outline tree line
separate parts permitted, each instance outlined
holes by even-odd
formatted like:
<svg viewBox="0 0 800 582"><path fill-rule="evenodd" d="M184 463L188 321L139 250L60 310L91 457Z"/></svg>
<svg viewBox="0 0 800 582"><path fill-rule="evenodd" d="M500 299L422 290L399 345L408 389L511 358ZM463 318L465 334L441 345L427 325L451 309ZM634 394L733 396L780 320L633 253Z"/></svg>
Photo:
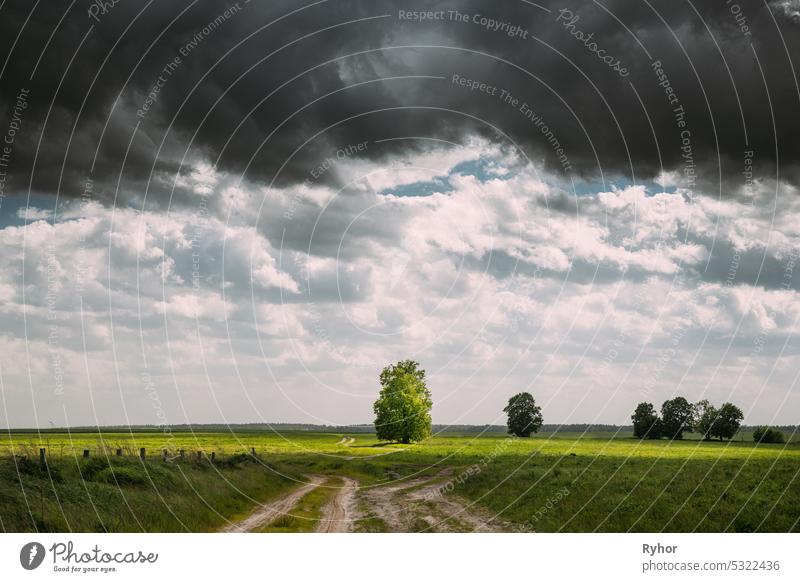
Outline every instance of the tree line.
<svg viewBox="0 0 800 582"><path fill-rule="evenodd" d="M654 405L648 402L640 402L632 415L634 436L641 439L659 439L665 437L669 439L682 439L685 432L699 433L705 440L719 439L720 441L733 438L740 428L744 415L740 408L729 402L725 402L718 408L705 399L693 404L680 396L666 401L661 406L660 416L656 411Z"/></svg>

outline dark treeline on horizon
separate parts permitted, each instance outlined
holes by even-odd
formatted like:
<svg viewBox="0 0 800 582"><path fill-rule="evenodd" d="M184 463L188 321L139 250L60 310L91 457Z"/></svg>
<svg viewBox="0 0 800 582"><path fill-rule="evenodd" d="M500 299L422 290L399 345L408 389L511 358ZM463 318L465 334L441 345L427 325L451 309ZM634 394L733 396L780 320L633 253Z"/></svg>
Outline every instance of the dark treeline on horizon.
<svg viewBox="0 0 800 582"><path fill-rule="evenodd" d="M127 432L167 433L202 432L231 432L294 431L340 433L375 433L374 424L330 425L296 423L252 423L230 424L208 423L206 424L183 424L166 427L157 425L118 425L34 428L0 429L7 433L61 433L67 431L72 433ZM543 424L539 433L594 433L598 432L619 433L633 432L633 425L587 424ZM506 425L433 424L432 428L434 435L438 433L475 433L508 434ZM774 426L774 428L789 433L796 433L799 427L795 425ZM759 425L743 425L739 431L751 431Z"/></svg>

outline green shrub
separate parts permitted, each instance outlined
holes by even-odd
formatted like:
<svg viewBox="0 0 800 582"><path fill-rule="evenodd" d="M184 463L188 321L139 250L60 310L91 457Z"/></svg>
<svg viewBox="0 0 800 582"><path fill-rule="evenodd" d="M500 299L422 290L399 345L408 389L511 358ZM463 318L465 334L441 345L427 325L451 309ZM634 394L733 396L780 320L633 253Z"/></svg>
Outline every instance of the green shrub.
<svg viewBox="0 0 800 582"><path fill-rule="evenodd" d="M98 457L94 457L82 462L80 466L80 472L84 480L94 480L96 474L109 468L109 463L106 458Z"/></svg>
<svg viewBox="0 0 800 582"><path fill-rule="evenodd" d="M254 461L254 459L252 455L245 453L239 453L231 456L226 459L222 459L220 462L224 464L226 467L235 468L240 465L250 463Z"/></svg>
<svg viewBox="0 0 800 582"><path fill-rule="evenodd" d="M95 473L92 480L96 482L100 482L112 485L127 486L140 486L145 485L147 481L146 477L136 471L132 468L126 467L118 467L114 469L107 467Z"/></svg>
<svg viewBox="0 0 800 582"><path fill-rule="evenodd" d="M55 482L59 483L63 481L61 474L57 467L51 465L41 466L38 461L31 460L27 457L16 457L10 459L10 469L12 473L17 473L17 475L26 475L34 477L48 478Z"/></svg>
<svg viewBox="0 0 800 582"><path fill-rule="evenodd" d="M763 426L755 429L753 433L753 441L759 443L786 443L784 433L776 429L769 427L763 427Z"/></svg>

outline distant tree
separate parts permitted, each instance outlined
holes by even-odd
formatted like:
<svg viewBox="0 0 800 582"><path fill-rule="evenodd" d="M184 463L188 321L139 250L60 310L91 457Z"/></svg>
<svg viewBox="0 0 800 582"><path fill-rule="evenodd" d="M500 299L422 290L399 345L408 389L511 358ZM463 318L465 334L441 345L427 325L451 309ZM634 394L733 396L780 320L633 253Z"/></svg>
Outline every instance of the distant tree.
<svg viewBox="0 0 800 582"><path fill-rule="evenodd" d="M731 403L727 402L720 406L710 430L710 436L719 438L720 441L733 438L740 428L743 417L743 412L736 406Z"/></svg>
<svg viewBox="0 0 800 582"><path fill-rule="evenodd" d="M541 412L541 408L536 405L534 397L530 394L526 392L522 392L515 395L510 398L507 405L503 410L508 416L507 424L508 428L508 433L521 437L528 437L532 433L537 432L543 423L543 418Z"/></svg>
<svg viewBox="0 0 800 582"><path fill-rule="evenodd" d="M707 400L702 400L693 405L693 431L701 435L704 440L711 440L711 431L718 415L718 410Z"/></svg>
<svg viewBox="0 0 800 582"><path fill-rule="evenodd" d="M418 363L410 360L405 360L384 368L380 375L381 388L378 400L374 404L375 426L378 439L408 443L420 441L430 436L432 423L430 413L432 402L431 395L425 383L425 371L420 368Z"/></svg>
<svg viewBox="0 0 800 582"><path fill-rule="evenodd" d="M755 429L753 433L753 440L757 443L785 443L785 437L784 433L776 429L769 427L762 426Z"/></svg>
<svg viewBox="0 0 800 582"><path fill-rule="evenodd" d="M693 406L683 397L677 397L663 402L661 410L661 419L662 435L672 439L683 439L683 432L690 432L692 428L693 414Z"/></svg>
<svg viewBox="0 0 800 582"><path fill-rule="evenodd" d="M640 402L631 417L633 422L634 436L641 439L645 438L656 439L660 437L660 425L659 418L653 405L647 402Z"/></svg>

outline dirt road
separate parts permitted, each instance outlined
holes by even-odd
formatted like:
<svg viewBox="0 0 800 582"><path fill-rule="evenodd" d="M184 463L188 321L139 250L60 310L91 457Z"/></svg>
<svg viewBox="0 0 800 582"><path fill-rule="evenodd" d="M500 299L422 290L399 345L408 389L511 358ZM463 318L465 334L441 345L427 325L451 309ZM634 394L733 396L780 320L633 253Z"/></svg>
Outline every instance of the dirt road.
<svg viewBox="0 0 800 582"><path fill-rule="evenodd" d="M322 533L352 532L357 521L365 518L382 521L385 526L375 530L355 528L359 531L422 532L505 532L516 531L512 525L494 518L485 511L450 493L444 493L444 487L453 476L453 468L446 468L435 475L395 481L376 487L360 488L357 480L347 477L340 477L342 484L322 509L322 517L315 531ZM283 515L289 514L295 506L305 495L325 482L326 477L319 475L310 475L306 483L270 503L259 506L250 516L221 530L225 532L248 532L262 529Z"/></svg>
<svg viewBox="0 0 800 582"><path fill-rule="evenodd" d="M339 533L352 531L352 525L356 518L356 493L358 489L358 482L352 479L342 476L343 484L323 510L323 518L316 530L321 533Z"/></svg>
<svg viewBox="0 0 800 582"><path fill-rule="evenodd" d="M274 501L260 506L249 516L240 522L230 524L221 530L223 532L251 532L267 526L279 517L290 512L291 510L303 496L324 482L325 478L318 475L313 475L308 477L309 480L299 488L295 489Z"/></svg>
<svg viewBox="0 0 800 582"><path fill-rule="evenodd" d="M408 498L434 505L434 512L442 519L434 524L434 528L443 528L447 531L452 531L454 527L459 531L492 532L512 531L509 525L493 519L489 515L472 505L466 503L461 499L451 494L443 494L441 490L442 482L437 480L432 483L410 493ZM466 526L466 531L461 527Z"/></svg>
<svg viewBox="0 0 800 582"><path fill-rule="evenodd" d="M492 519L476 508L470 506L452 494L439 494L439 489L452 473L452 469L446 469L432 477L422 477L384 486L375 487L363 492L370 513L384 522L388 530L394 532L426 531L437 532L489 532L514 531L509 525Z"/></svg>

